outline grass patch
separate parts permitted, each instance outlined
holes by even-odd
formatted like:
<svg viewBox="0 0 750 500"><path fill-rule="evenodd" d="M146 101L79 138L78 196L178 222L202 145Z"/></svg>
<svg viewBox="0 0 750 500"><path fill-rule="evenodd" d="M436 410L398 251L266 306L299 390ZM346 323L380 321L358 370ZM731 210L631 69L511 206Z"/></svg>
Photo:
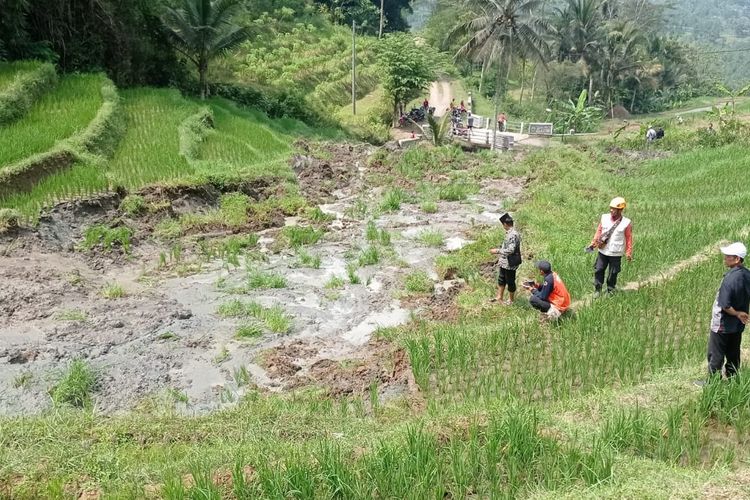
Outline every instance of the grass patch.
<svg viewBox="0 0 750 500"><path fill-rule="evenodd" d="M254 323L242 325L236 329L235 333L235 337L239 339L254 339L259 337L263 335L263 330L261 326Z"/></svg>
<svg viewBox="0 0 750 500"><path fill-rule="evenodd" d="M291 329L292 323L292 319L286 314L281 306L265 307L255 302L244 303L238 299L222 304L217 311L220 317L242 318L242 317L259 319L270 331L277 333L287 333Z"/></svg>
<svg viewBox="0 0 750 500"><path fill-rule="evenodd" d="M429 214L433 214L438 212L438 207L436 202L432 201L423 201L420 205L420 209L424 212Z"/></svg>
<svg viewBox="0 0 750 500"><path fill-rule="evenodd" d="M306 245L311 245L316 243L321 239L325 232L323 229L319 229L309 226L287 226L282 229L280 233L281 238L287 245L294 248Z"/></svg>
<svg viewBox="0 0 750 500"><path fill-rule="evenodd" d="M84 251L89 251L97 247L106 252L112 251L116 247L122 248L125 253L129 253L131 248L131 242L133 234L133 230L126 226L122 226L111 228L104 225L94 225L85 229L83 235L84 239L80 246Z"/></svg>
<svg viewBox="0 0 750 500"><path fill-rule="evenodd" d="M358 262L360 266L366 266L373 265L377 264L380 260L380 254L376 246L369 246L361 251L358 258Z"/></svg>
<svg viewBox="0 0 750 500"><path fill-rule="evenodd" d="M311 254L301 247L297 248L297 266L307 268L319 269L321 264L321 259L320 255L314 254L316 255Z"/></svg>
<svg viewBox="0 0 750 500"><path fill-rule="evenodd" d="M97 385L97 375L85 361L81 360L74 360L70 364L67 370L63 375L60 381L51 389L50 393L52 400L55 405L68 405L80 408L91 406L91 394Z"/></svg>
<svg viewBox="0 0 750 500"><path fill-rule="evenodd" d="M399 210L402 202L404 202L407 198L406 193L402 190L398 188L394 188L387 191L384 195L379 206L380 210L384 212L393 212Z"/></svg>
<svg viewBox="0 0 750 500"><path fill-rule="evenodd" d="M335 219L334 215L326 213L318 206L316 206L307 210L306 215L307 219L312 222L317 223L324 223L329 222Z"/></svg>
<svg viewBox="0 0 750 500"><path fill-rule="evenodd" d="M443 233L439 231L435 230L425 230L420 233L418 237L419 241L423 244L427 246L434 247L442 247L445 242L445 237Z"/></svg>
<svg viewBox="0 0 750 500"><path fill-rule="evenodd" d="M135 216L140 215L147 210L147 205L145 200L143 196L139 195L129 195L124 198L120 204L119 209L124 213L130 216Z"/></svg>
<svg viewBox="0 0 750 500"><path fill-rule="evenodd" d="M249 289L275 289L286 288L287 282L284 276L276 273L271 273L257 270L253 270L248 273L247 281Z"/></svg>
<svg viewBox="0 0 750 500"><path fill-rule="evenodd" d="M27 371L20 374L13 379L12 386L17 389L24 388L28 388L33 380L33 374Z"/></svg>
<svg viewBox="0 0 750 500"><path fill-rule="evenodd" d="M332 290L339 289L343 288L345 284L345 280L340 277L336 276L332 276L324 286L325 289Z"/></svg>
<svg viewBox="0 0 750 500"><path fill-rule="evenodd" d="M124 288L120 284L116 283L109 283L104 286L101 293L104 298L111 299L117 299L122 298L126 296L126 292Z"/></svg>
<svg viewBox="0 0 750 500"><path fill-rule="evenodd" d="M357 266L353 263L349 263L346 267L347 274L350 284L360 284L361 280L357 272Z"/></svg>
<svg viewBox="0 0 750 500"><path fill-rule="evenodd" d="M404 286L406 290L411 293L432 293L434 288L434 284L432 280L425 271L417 270L407 275L404 280Z"/></svg>
<svg viewBox="0 0 750 500"><path fill-rule="evenodd" d="M66 309L68 310L63 310L56 313L55 318L59 320L66 321L85 321L89 318L85 311L77 309Z"/></svg>

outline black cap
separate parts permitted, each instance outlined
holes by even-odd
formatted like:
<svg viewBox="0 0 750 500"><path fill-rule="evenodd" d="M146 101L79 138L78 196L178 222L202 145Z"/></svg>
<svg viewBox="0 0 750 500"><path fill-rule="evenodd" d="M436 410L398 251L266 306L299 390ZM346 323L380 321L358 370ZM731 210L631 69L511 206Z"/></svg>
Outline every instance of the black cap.
<svg viewBox="0 0 750 500"><path fill-rule="evenodd" d="M549 273L552 271L552 267L550 262L545 260L541 260L536 263L536 267L541 271L545 273Z"/></svg>
<svg viewBox="0 0 750 500"><path fill-rule="evenodd" d="M511 215L510 214L506 212L507 213L502 214L499 220L500 220L501 223L508 224L513 223L513 219Z"/></svg>

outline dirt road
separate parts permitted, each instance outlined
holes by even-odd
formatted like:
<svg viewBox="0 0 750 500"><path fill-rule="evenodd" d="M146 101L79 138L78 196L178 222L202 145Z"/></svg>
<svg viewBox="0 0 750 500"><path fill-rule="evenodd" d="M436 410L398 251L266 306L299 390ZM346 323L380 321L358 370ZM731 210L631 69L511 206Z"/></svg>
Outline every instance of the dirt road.
<svg viewBox="0 0 750 500"><path fill-rule="evenodd" d="M452 89L449 81L445 80L439 80L432 83L430 87L430 95L429 100L430 106L435 107L435 116L442 116L450 106L452 95Z"/></svg>

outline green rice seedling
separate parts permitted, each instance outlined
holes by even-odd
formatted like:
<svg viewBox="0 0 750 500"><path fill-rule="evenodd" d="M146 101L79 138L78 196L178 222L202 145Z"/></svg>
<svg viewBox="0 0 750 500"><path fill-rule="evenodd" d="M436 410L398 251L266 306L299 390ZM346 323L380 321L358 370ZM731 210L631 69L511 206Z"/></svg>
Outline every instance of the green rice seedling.
<svg viewBox="0 0 750 500"><path fill-rule="evenodd" d="M89 406L91 402L91 394L96 388L98 381L97 375L85 361L78 359L70 363L67 370L63 375L60 381L51 389L50 394L53 402L57 405L69 405L80 408Z"/></svg>
<svg viewBox="0 0 750 500"><path fill-rule="evenodd" d="M319 269L321 264L321 259L320 255L313 255L306 251L302 246L297 249L297 266L311 268L315 269Z"/></svg>
<svg viewBox="0 0 750 500"><path fill-rule="evenodd" d="M253 270L248 272L247 284L250 289L265 289L269 288L274 289L284 288L288 285L286 279L281 274L266 272L257 270Z"/></svg>
<svg viewBox="0 0 750 500"><path fill-rule="evenodd" d="M419 241L423 243L424 245L434 247L442 247L445 242L445 237L443 233L437 230L425 230L420 233L418 237Z"/></svg>
<svg viewBox="0 0 750 500"><path fill-rule="evenodd" d="M0 233L1 233L13 228L18 227L21 216L20 212L14 209L2 208L0 211Z"/></svg>
<svg viewBox="0 0 750 500"><path fill-rule="evenodd" d="M370 220L372 221L368 221L365 232L365 236L367 240L372 242L379 240L379 231L374 221Z"/></svg>
<svg viewBox="0 0 750 500"><path fill-rule="evenodd" d="M286 314L281 306L275 306L263 309L257 317L262 320L269 330L275 333L287 333L291 330L292 324L291 318Z"/></svg>
<svg viewBox="0 0 750 500"><path fill-rule="evenodd" d="M307 209L306 216L311 222L318 223L324 223L329 222L335 219L335 216L324 212L319 206Z"/></svg>
<svg viewBox="0 0 750 500"><path fill-rule="evenodd" d="M351 207L349 207L345 210L345 214L350 217L354 219L360 220L364 219L367 215L368 211L368 206L366 201L362 198L358 198Z"/></svg>
<svg viewBox="0 0 750 500"><path fill-rule="evenodd" d="M420 205L420 209L424 212L429 214L433 214L438 212L438 207L436 202L432 201L423 201Z"/></svg>
<svg viewBox="0 0 750 500"><path fill-rule="evenodd" d="M359 255L358 262L360 266L366 266L373 265L377 264L380 260L380 254L376 246L371 246L362 250Z"/></svg>
<svg viewBox="0 0 750 500"><path fill-rule="evenodd" d="M254 323L242 325L236 329L235 333L235 337L241 339L251 339L260 337L263 333L262 329L259 325Z"/></svg>
<svg viewBox="0 0 750 500"><path fill-rule="evenodd" d="M432 293L434 286L432 279L427 274L427 273L421 270L417 270L405 276L404 283L405 288L408 292L415 293Z"/></svg>
<svg viewBox="0 0 750 500"><path fill-rule="evenodd" d="M187 493L187 498L198 498L208 500L220 500L222 497L220 492L213 480L213 476L210 468L206 463L195 461L190 468L190 474L193 480L192 485Z"/></svg>
<svg viewBox="0 0 750 500"><path fill-rule="evenodd" d="M233 378L237 387L242 387L247 385L250 383L251 377L249 372L246 366L243 365L233 370Z"/></svg>
<svg viewBox="0 0 750 500"><path fill-rule="evenodd" d="M238 300L233 300L223 304L219 307L217 312L219 316L229 318L254 318L259 320L271 331L275 333L286 333L291 329L292 321L286 314L281 306L275 306L267 308L255 302L245 303Z"/></svg>
<svg viewBox="0 0 750 500"><path fill-rule="evenodd" d="M357 266L353 263L348 263L346 267L347 274L350 284L360 284L361 280L357 272Z"/></svg>
<svg viewBox="0 0 750 500"><path fill-rule="evenodd" d="M99 246L105 251L111 251L116 245L123 249L124 253L130 253L131 241L133 230L126 226L122 226L111 228L104 225L95 225L89 227L84 230L84 239L81 245L82 249L89 251L95 247Z"/></svg>
<svg viewBox="0 0 750 500"><path fill-rule="evenodd" d="M116 283L109 283L104 286L101 293L104 298L111 299L115 299L122 298L126 296L126 292L124 288L120 284Z"/></svg>
<svg viewBox="0 0 750 500"><path fill-rule="evenodd" d="M399 210L402 202L406 201L406 195L403 190L397 188L393 188L385 193L379 207L384 212L391 212Z"/></svg>
<svg viewBox="0 0 750 500"><path fill-rule="evenodd" d="M107 79L103 74L74 74L62 78L55 89L43 95L29 110L25 115L18 120L3 126L0 136L0 171L7 166L36 154L50 150L57 143L72 136L89 125L96 115L103 102L101 90Z"/></svg>
<svg viewBox="0 0 750 500"><path fill-rule="evenodd" d="M119 209L124 213L131 216L135 216L139 215L143 213L147 210L147 206L144 197L140 195L129 195L124 198L120 204Z"/></svg>
<svg viewBox="0 0 750 500"><path fill-rule="evenodd" d="M158 222L154 229L154 234L158 237L164 239L174 239L180 237L183 233L183 228L178 220L170 218L166 218Z"/></svg>
<svg viewBox="0 0 750 500"><path fill-rule="evenodd" d="M309 226L287 226L281 230L281 235L286 241L288 245L295 248L301 246L314 244L318 242L325 232L321 229L317 229Z"/></svg>
<svg viewBox="0 0 750 500"><path fill-rule="evenodd" d="M85 311L77 309L65 309L67 310L62 310L56 313L55 318L59 320L66 321L86 321L88 318L87 314Z"/></svg>
<svg viewBox="0 0 750 500"><path fill-rule="evenodd" d="M214 364L218 365L231 358L231 355L229 351L226 346L222 346L222 348L216 355L213 360Z"/></svg>
<svg viewBox="0 0 750 500"><path fill-rule="evenodd" d="M172 331L167 331L160 334L156 337L160 340L175 340L179 339L178 335L176 334Z"/></svg>
<svg viewBox="0 0 750 500"><path fill-rule="evenodd" d="M176 403L189 404L189 398L187 394L174 388L170 388L167 390L167 394L170 399Z"/></svg>
<svg viewBox="0 0 750 500"><path fill-rule="evenodd" d="M477 186L463 182L453 182L449 184L440 186L438 190L438 196L440 200L451 201L462 201L467 199L470 194L477 191Z"/></svg>
<svg viewBox="0 0 750 500"><path fill-rule="evenodd" d="M345 283L344 279L337 276L332 276L324 286L324 288L331 290L336 289L340 289L344 287Z"/></svg>
<svg viewBox="0 0 750 500"><path fill-rule="evenodd" d="M29 387L33 379L33 375L30 371L26 371L13 378L12 386L17 389L21 388L25 388Z"/></svg>
<svg viewBox="0 0 750 500"><path fill-rule="evenodd" d="M386 247L391 246L392 242L392 240L391 233L384 229L381 229L379 233L379 241L381 245Z"/></svg>

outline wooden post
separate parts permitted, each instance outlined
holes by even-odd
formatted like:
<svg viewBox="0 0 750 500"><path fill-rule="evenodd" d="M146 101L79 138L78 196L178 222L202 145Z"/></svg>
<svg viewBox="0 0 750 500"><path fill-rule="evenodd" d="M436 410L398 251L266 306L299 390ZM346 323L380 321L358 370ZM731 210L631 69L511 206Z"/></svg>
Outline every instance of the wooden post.
<svg viewBox="0 0 750 500"><path fill-rule="evenodd" d="M352 82L351 86L352 98L352 109L353 115L356 115L356 50L355 31L356 25L354 19L352 22Z"/></svg>

